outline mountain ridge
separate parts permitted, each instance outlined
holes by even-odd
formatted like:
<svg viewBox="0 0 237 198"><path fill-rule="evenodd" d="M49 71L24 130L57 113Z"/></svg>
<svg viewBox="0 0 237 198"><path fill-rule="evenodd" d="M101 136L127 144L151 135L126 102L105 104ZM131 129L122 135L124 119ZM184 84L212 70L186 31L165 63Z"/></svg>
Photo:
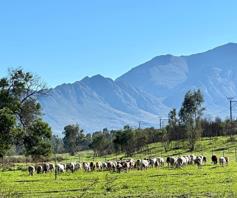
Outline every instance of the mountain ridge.
<svg viewBox="0 0 237 198"><path fill-rule="evenodd" d="M91 132L105 128L114 129L121 128L127 124L137 127L139 121L143 121L143 127L158 127L159 123L159 116L163 116L167 114L171 108L179 108L181 104L185 92L191 89L200 88L202 91L206 100L207 114L223 117L223 111L227 116L228 106L225 96L237 96L237 43L228 43L208 51L188 56L181 56L165 55L157 56L146 62L133 68L124 74L114 80L99 74L91 77L86 77L73 83L63 84L49 90L49 96L43 96L38 99L43 107L44 119L49 122L56 134L62 133L64 125L79 123L87 132Z"/></svg>

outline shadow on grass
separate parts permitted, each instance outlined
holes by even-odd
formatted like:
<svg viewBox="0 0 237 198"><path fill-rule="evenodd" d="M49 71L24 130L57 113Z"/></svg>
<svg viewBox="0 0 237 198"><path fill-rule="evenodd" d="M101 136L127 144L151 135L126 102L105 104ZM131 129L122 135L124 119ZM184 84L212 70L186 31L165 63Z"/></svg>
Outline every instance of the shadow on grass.
<svg viewBox="0 0 237 198"><path fill-rule="evenodd" d="M21 183L25 183L38 182L43 181L41 180L17 180L14 182Z"/></svg>

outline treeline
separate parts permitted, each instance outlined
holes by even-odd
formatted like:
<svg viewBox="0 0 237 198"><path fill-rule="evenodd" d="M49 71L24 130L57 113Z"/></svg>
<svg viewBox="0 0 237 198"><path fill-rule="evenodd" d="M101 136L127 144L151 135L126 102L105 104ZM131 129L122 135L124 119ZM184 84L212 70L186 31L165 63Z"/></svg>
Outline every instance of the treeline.
<svg viewBox="0 0 237 198"><path fill-rule="evenodd" d="M68 125L65 129L74 129L79 132L76 135L67 130L67 134L62 139L56 136L53 136L53 140L56 140L54 144L58 148L54 151L58 153L63 153L67 152L73 155L77 152L83 150L92 149L95 156L104 156L104 155L124 153L128 156L131 156L136 153L142 151L147 150L149 144L159 142L163 143L164 150L169 151L167 150L173 149L171 143L172 141L181 140L187 140L187 135L184 126L179 124L178 119L174 129L174 125L171 125L171 119L169 119L169 124L165 127L161 129L150 128L140 129L132 128L128 126L124 126L124 128L120 130L113 130L103 129L102 131L98 131L91 134L86 134L81 130L79 130L79 125ZM236 134L237 122L233 120L232 127L229 120L221 120L219 117L213 120L204 118L200 120L201 126L201 131L200 137L208 137L225 136L227 135L232 136Z"/></svg>
<svg viewBox="0 0 237 198"><path fill-rule="evenodd" d="M203 118L204 106L203 108L204 99L200 90L187 91L179 112L175 109L171 110L168 115L168 125L161 129L150 128L140 129L135 129L125 125L124 128L120 130L110 130L104 129L104 130L85 135L82 130L80 130L78 125L71 125L64 127L64 137L61 141L60 149L65 148L59 152L68 152L74 155L77 151L90 148L94 151L95 156L100 156L115 153L124 153L128 156L130 156L137 152L147 149L149 143L161 142L165 151L171 149L171 141L182 140L187 141L190 151L195 150L196 142L202 137L211 137L228 135L231 137L236 133L237 121L223 120L217 118L214 120Z"/></svg>
<svg viewBox="0 0 237 198"><path fill-rule="evenodd" d="M162 140L162 131L158 129L153 128L139 129L134 129L128 126L124 126L124 128L120 130L112 130L110 131L106 128L101 131L98 131L91 134L85 134L82 129L81 131L78 125L69 125L64 128L64 137L60 138L57 136L53 136L54 147L56 153L62 153L67 152L73 155L77 152L81 150L92 149L95 156L101 156L110 154L115 153L124 153L128 156L130 156L136 152L138 152L142 150L147 149L148 144L157 142Z"/></svg>

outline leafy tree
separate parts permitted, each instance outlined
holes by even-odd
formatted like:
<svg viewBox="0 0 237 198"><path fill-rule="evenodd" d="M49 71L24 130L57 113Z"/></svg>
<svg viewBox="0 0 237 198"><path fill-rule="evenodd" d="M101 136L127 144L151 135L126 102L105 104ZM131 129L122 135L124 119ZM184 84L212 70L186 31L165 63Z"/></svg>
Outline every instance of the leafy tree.
<svg viewBox="0 0 237 198"><path fill-rule="evenodd" d="M68 125L64 127L64 131L63 132L64 136L63 141L65 150L72 155L76 155L75 154L78 150L78 141L80 138L80 133L81 131L78 124L74 125Z"/></svg>
<svg viewBox="0 0 237 198"><path fill-rule="evenodd" d="M34 161L42 156L49 156L51 152L51 140L52 134L51 129L48 124L44 122L40 119L36 120L27 128L26 136L25 134L24 140L24 144L26 151L26 155L31 155L33 159Z"/></svg>
<svg viewBox="0 0 237 198"><path fill-rule="evenodd" d="M170 140L169 135L166 129L164 128L162 129L160 129L162 136L162 141L161 141L165 151L166 153L169 149L171 140L170 142Z"/></svg>
<svg viewBox="0 0 237 198"><path fill-rule="evenodd" d="M178 126L178 122L176 110L175 108L171 110L168 115L168 121L167 132L166 139L170 141L171 140L176 140L178 139L178 135L179 135L177 130Z"/></svg>
<svg viewBox="0 0 237 198"><path fill-rule="evenodd" d="M53 135L52 138L51 142L53 151L55 153L63 153L64 151L64 147L63 140L59 137L57 135Z"/></svg>
<svg viewBox="0 0 237 198"><path fill-rule="evenodd" d="M123 130L119 131L116 134L115 132L115 137L113 141L114 145L115 143L115 147L117 151L117 152L121 151L126 153L127 156L131 156L136 150L136 145L135 134L133 129L127 125L125 125Z"/></svg>
<svg viewBox="0 0 237 198"><path fill-rule="evenodd" d="M21 68L9 70L9 75L6 77L0 79L0 109L8 109L8 118L10 115L11 119L9 120L15 120L15 122L10 129L16 128L15 133L11 134L12 130L9 130L9 126L3 124L0 126L2 131L6 134L4 136L6 144L7 143L12 141L12 139L18 144L18 148L22 148L23 144L25 138L28 138L30 129L35 121L39 118L41 114L40 107L39 103L37 102L37 98L40 94L45 93L45 86L38 77L28 72L24 72Z"/></svg>
<svg viewBox="0 0 237 198"><path fill-rule="evenodd" d="M181 123L185 126L187 138L189 143L190 149L192 152L195 148L195 146L196 142L201 135L202 131L201 124L201 117L203 113L204 109L202 105L203 105L204 99L202 94L200 90L195 90L193 91L188 91L185 96L179 114L180 119Z"/></svg>
<svg viewBox="0 0 237 198"><path fill-rule="evenodd" d="M112 135L107 129L105 132L105 130L102 132L97 132L93 134L92 139L92 143L90 145L90 149L91 147L94 152L95 157L96 156L100 156L113 153L113 146L112 139Z"/></svg>
<svg viewBox="0 0 237 198"><path fill-rule="evenodd" d="M15 118L11 111L7 108L2 108L4 109L0 109L0 157L3 158L3 157L9 149L10 149L14 142L14 132Z"/></svg>
<svg viewBox="0 0 237 198"><path fill-rule="evenodd" d="M9 70L9 74L7 78L0 79L0 108L6 107L10 109L16 116L18 122L22 127L26 127L32 123L36 119L41 115L40 109L40 105L37 101L37 96L41 95L41 94L45 93L45 85L40 81L39 77L34 75L29 72L24 72L21 68Z"/></svg>

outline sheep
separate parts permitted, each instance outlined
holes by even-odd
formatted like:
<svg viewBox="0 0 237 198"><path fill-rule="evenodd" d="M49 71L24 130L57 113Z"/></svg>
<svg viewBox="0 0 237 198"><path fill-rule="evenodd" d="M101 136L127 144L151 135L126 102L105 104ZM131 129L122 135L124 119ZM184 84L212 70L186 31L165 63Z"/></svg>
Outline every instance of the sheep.
<svg viewBox="0 0 237 198"><path fill-rule="evenodd" d="M29 175L32 176L33 176L33 175L35 171L35 167L33 166L29 166L28 169Z"/></svg>
<svg viewBox="0 0 237 198"><path fill-rule="evenodd" d="M57 173L61 173L65 172L65 165L63 164L56 164L55 170L56 168Z"/></svg>
<svg viewBox="0 0 237 198"><path fill-rule="evenodd" d="M66 166L66 171L71 171L73 173L75 170L75 163L71 162L72 163L67 163Z"/></svg>
<svg viewBox="0 0 237 198"><path fill-rule="evenodd" d="M97 170L101 170L102 168L102 163L100 162L96 162L95 166Z"/></svg>
<svg viewBox="0 0 237 198"><path fill-rule="evenodd" d="M46 173L50 171L50 167L49 163L44 163L42 164L43 170L43 172Z"/></svg>
<svg viewBox="0 0 237 198"><path fill-rule="evenodd" d="M80 170L82 166L80 163L76 163L75 166L75 171Z"/></svg>
<svg viewBox="0 0 237 198"><path fill-rule="evenodd" d="M226 161L225 157L220 157L219 160L219 164L222 166L224 166L225 163L226 165Z"/></svg>
<svg viewBox="0 0 237 198"><path fill-rule="evenodd" d="M123 168L122 164L121 163L117 163L116 169L119 174Z"/></svg>
<svg viewBox="0 0 237 198"><path fill-rule="evenodd" d="M56 168L55 167L53 163L49 163L49 171L53 172L52 171Z"/></svg>
<svg viewBox="0 0 237 198"><path fill-rule="evenodd" d="M226 161L227 166L229 162L229 157L224 157Z"/></svg>
<svg viewBox="0 0 237 198"><path fill-rule="evenodd" d="M102 162L102 170L107 170L108 166L106 162Z"/></svg>
<svg viewBox="0 0 237 198"><path fill-rule="evenodd" d="M36 165L35 169L36 169L37 174L43 173L43 169L42 165Z"/></svg>
<svg viewBox="0 0 237 198"><path fill-rule="evenodd" d="M212 155L211 159L213 164L216 165L218 163L218 159L216 155Z"/></svg>
<svg viewBox="0 0 237 198"><path fill-rule="evenodd" d="M203 159L205 159L201 156L199 156L195 158L194 162L199 168L203 163Z"/></svg>
<svg viewBox="0 0 237 198"><path fill-rule="evenodd" d="M161 157L159 157L158 156L157 161L159 161L160 165L163 166L165 165L165 159Z"/></svg>
<svg viewBox="0 0 237 198"><path fill-rule="evenodd" d="M149 159L149 164L152 168L153 167L157 164L157 159L155 158L151 158L153 159Z"/></svg>
<svg viewBox="0 0 237 198"><path fill-rule="evenodd" d="M82 166L83 166L84 171L88 172L91 171L90 164L86 163L88 162L83 162Z"/></svg>

